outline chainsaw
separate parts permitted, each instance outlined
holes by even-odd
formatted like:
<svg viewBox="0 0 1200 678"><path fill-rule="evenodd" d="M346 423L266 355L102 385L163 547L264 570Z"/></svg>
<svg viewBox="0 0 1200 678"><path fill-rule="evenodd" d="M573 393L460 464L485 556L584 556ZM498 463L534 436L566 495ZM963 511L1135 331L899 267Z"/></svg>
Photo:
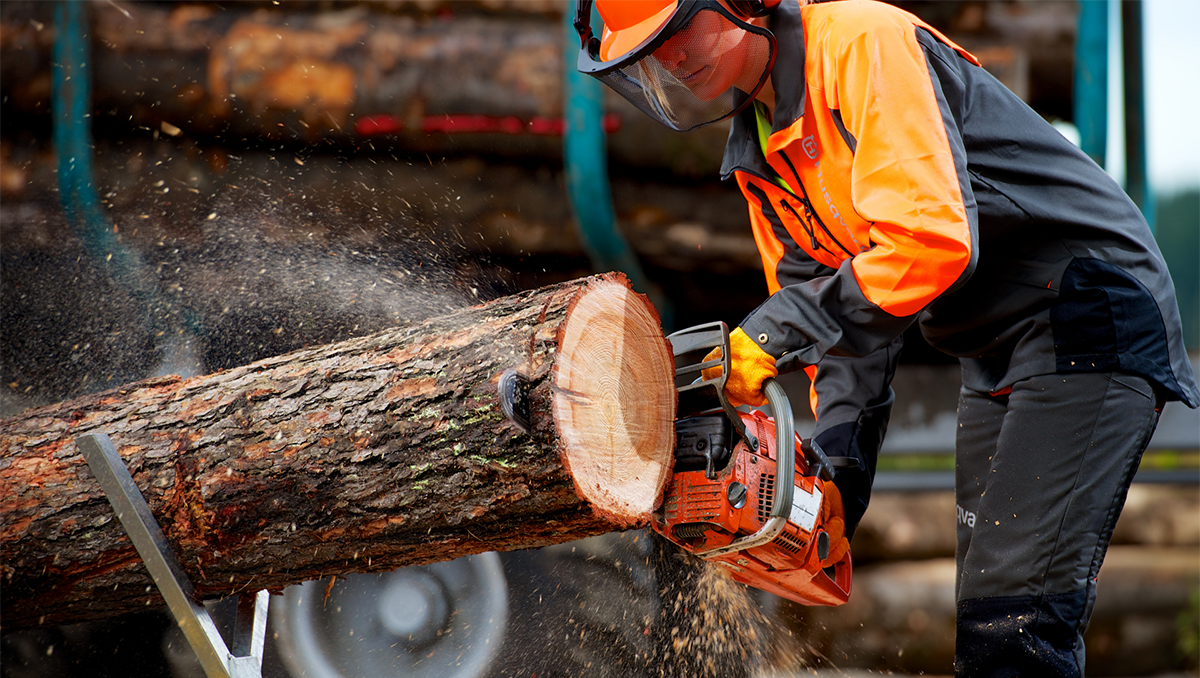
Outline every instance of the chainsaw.
<svg viewBox="0 0 1200 678"><path fill-rule="evenodd" d="M785 391L773 378L766 381L763 388L774 417L757 410L739 411L725 397L724 386L730 371L729 330L724 322L715 322L669 334L675 357L678 406L674 471L666 489L662 509L654 515L651 527L682 549L726 568L734 580L805 605L837 606L846 602L851 590L851 559L849 550L835 562L823 565L833 545L826 529L824 500L833 492L833 467L854 465L857 460L827 457L814 440L803 441L794 432L793 414ZM706 380L701 371L720 366L721 376ZM704 360L714 348L721 348L720 358Z"/></svg>

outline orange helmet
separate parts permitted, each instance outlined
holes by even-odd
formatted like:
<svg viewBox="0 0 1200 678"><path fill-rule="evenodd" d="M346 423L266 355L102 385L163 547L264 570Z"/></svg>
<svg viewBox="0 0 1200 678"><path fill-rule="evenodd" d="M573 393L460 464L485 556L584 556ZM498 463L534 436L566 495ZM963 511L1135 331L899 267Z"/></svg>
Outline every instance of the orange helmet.
<svg viewBox="0 0 1200 678"><path fill-rule="evenodd" d="M613 0L597 2L597 9L603 22L603 30L599 53L601 60L607 61L633 51L649 38L655 35L674 15L678 7L678 0L647 0L634 2Z"/></svg>
<svg viewBox="0 0 1200 678"><path fill-rule="evenodd" d="M603 25L600 39L594 36L591 26L591 0L576 0L575 27L582 41L577 65L581 72L597 77L653 118L674 130L685 131L732 116L752 101L770 73L778 49L773 35L767 29L748 23L751 18L768 14L781 0L595 0Z"/></svg>

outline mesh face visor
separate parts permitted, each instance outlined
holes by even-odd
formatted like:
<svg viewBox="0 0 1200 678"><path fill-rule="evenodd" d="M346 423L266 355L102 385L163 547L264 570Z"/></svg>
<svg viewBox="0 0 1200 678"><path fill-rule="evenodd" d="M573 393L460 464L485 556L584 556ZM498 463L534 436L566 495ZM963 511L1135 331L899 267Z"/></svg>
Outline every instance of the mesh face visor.
<svg viewBox="0 0 1200 678"><path fill-rule="evenodd" d="M742 21L716 2L697 2L679 11L658 31L633 50L607 61L599 61L600 41L576 24L583 42L578 62L579 71L595 76L651 117L673 130L688 131L733 115L750 103L768 77L776 55L776 41L769 31Z"/></svg>

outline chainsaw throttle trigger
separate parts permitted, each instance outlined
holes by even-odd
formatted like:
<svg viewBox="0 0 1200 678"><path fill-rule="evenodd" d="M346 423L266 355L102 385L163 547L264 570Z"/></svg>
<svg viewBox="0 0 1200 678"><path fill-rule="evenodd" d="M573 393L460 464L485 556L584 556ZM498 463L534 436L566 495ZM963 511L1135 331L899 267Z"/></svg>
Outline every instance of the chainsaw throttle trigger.
<svg viewBox="0 0 1200 678"><path fill-rule="evenodd" d="M833 470L842 468L853 469L862 468L859 458L846 456L827 456L817 442L812 438L801 440L801 449L809 466L808 475L818 476L827 481L833 480Z"/></svg>

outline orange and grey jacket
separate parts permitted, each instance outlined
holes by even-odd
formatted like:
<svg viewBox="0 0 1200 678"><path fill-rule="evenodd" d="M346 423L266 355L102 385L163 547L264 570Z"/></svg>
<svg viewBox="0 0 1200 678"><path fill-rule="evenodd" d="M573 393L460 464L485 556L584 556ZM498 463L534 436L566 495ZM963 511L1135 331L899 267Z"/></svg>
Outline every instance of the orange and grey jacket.
<svg viewBox="0 0 1200 678"><path fill-rule="evenodd" d="M1057 372L1124 370L1144 375L1193 408L1200 400L1184 348L1172 283L1159 250L1137 208L1110 177L989 74L970 55L913 16L892 6L866 0L846 0L798 8L787 2L773 14L771 28L779 40L779 56L771 75L777 103L764 157L753 107L734 118L721 174L735 177L746 199L772 296L743 322L742 328L785 368L816 364L826 355L866 356L888 345L916 320L931 345L963 360L965 386L994 393L1027 376Z"/></svg>
<svg viewBox="0 0 1200 678"><path fill-rule="evenodd" d="M772 295L741 323L746 333L777 359L781 371L819 364L813 390L820 443L863 461L873 478L874 459L891 407L890 381L903 331L916 320L929 344L961 360L965 387L998 393L1023 377L1059 372L1124 370L1146 376L1173 398L1195 407L1200 398L1185 352L1172 282L1150 230L1134 204L1108 175L981 67L974 58L915 17L892 6L866 0L845 0L799 7L786 2L772 14L771 30L779 40L779 54L771 75L777 103L764 151L753 106L734 118L722 169L724 178L734 177L748 202L752 226ZM847 507L847 524L865 503Z"/></svg>

